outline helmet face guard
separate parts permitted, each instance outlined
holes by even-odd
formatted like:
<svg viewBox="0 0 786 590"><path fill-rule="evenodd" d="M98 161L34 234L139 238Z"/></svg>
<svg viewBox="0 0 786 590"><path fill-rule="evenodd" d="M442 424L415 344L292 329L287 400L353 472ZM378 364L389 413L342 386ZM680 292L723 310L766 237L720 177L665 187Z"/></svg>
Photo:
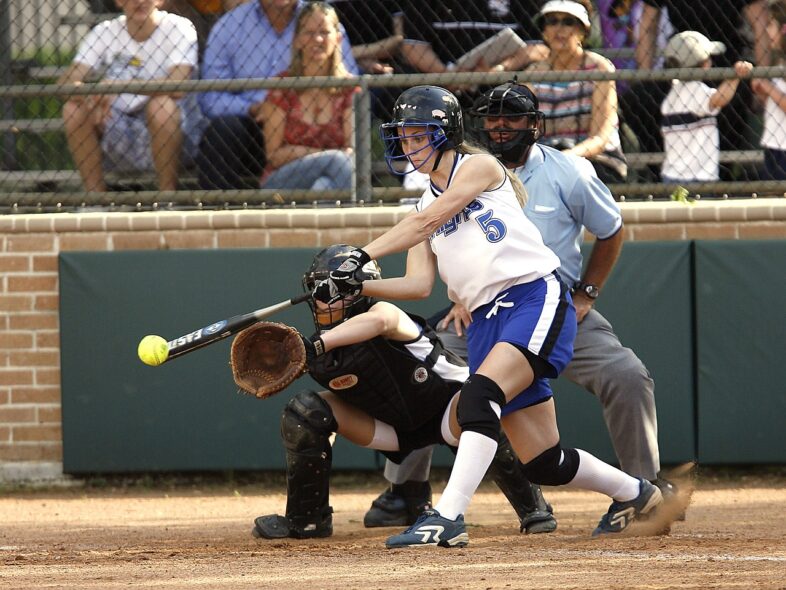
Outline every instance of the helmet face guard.
<svg viewBox="0 0 786 590"><path fill-rule="evenodd" d="M320 304L312 299L307 302L311 308L314 321L317 332L329 330L350 318L368 310L374 302L373 298L362 296L344 298L333 304ZM355 248L345 244L337 244L324 249L315 256L310 267L303 276L302 283L305 292L312 292L319 282L328 278L330 272L337 269ZM381 279L381 271L376 261L372 261L363 266L363 280L374 280Z"/></svg>
<svg viewBox="0 0 786 590"><path fill-rule="evenodd" d="M538 101L529 89L512 82L494 88L483 95L474 104L471 113L473 120L472 130L477 134L480 144L508 165L521 165L529 149L543 133L545 118L544 113L538 110ZM491 126L490 119L494 119L494 127Z"/></svg>
<svg viewBox="0 0 786 590"><path fill-rule="evenodd" d="M446 150L455 148L463 142L464 127L462 110L457 98L446 89L435 86L416 86L405 91L399 96L394 107L391 121L380 126L380 133L385 146L385 159L389 169L393 174L400 175L410 173L412 169L401 171L397 164L407 162L412 163L416 171L436 155L438 163L440 154ZM427 140L422 148L406 154L401 145L402 136L412 139L424 138ZM422 163L416 166L411 162L411 157L424 151L429 150ZM413 127L421 128L421 132L411 133L406 129Z"/></svg>
<svg viewBox="0 0 786 590"><path fill-rule="evenodd" d="M448 148L444 147L448 141L444 130L441 126L428 122L421 123L412 121L396 123L385 123L380 126L380 132L385 148L385 158L389 171L396 175L404 175L421 168L438 152ZM413 139L427 138L427 143L419 149L405 153L401 144L402 136ZM411 160L412 156L418 155L425 150L430 150L423 161L417 167ZM402 172L394 165L399 162L408 162L412 164L412 168L405 168ZM419 133L408 132L406 128L419 128L425 130Z"/></svg>

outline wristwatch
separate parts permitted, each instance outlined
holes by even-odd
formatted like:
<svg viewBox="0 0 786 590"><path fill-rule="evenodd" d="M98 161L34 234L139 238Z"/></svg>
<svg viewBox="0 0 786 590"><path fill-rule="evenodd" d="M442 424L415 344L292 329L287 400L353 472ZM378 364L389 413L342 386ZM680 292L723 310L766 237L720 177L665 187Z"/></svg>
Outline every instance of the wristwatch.
<svg viewBox="0 0 786 590"><path fill-rule="evenodd" d="M599 294L599 289L596 285L592 284L579 282L574 286L574 292L581 292L589 298L594 300L598 298Z"/></svg>

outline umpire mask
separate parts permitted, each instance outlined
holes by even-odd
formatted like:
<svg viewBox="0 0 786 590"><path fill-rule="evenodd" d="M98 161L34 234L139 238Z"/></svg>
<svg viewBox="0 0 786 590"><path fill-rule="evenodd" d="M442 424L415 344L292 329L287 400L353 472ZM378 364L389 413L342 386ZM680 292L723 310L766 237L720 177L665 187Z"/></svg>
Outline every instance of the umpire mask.
<svg viewBox="0 0 786 590"><path fill-rule="evenodd" d="M530 148L542 134L545 118L544 113L539 110L538 99L529 88L520 85L514 80L498 86L484 93L474 104L470 112L473 122L472 128L482 145L508 166L519 166L525 162Z"/></svg>

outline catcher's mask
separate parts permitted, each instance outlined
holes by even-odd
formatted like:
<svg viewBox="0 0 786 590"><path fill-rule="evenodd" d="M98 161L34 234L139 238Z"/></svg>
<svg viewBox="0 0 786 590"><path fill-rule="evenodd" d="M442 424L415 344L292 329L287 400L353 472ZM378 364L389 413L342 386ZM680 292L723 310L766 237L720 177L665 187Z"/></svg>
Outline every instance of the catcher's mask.
<svg viewBox="0 0 786 590"><path fill-rule="evenodd" d="M400 175L410 173L412 169L401 170L394 164L410 162L416 171L421 168L436 154L433 170L437 170L443 151L457 147L463 142L464 134L462 109L456 96L446 89L436 86L417 86L404 91L398 98L393 108L391 121L380 126L380 133L385 145L385 159L389 169L393 174ZM417 146L405 151L401 144L402 137L407 137L409 144Z"/></svg>
<svg viewBox="0 0 786 590"><path fill-rule="evenodd" d="M373 303L372 298L363 296L345 298L330 305L309 300L315 323L318 332L329 330L349 318L367 311ZM337 269L355 248L345 244L338 244L327 247L315 255L311 265L303 277L302 285L306 292L312 292L317 283L328 278L329 272ZM371 261L362 268L364 280L372 280L381 279L381 270L376 261Z"/></svg>
<svg viewBox="0 0 786 590"><path fill-rule="evenodd" d="M470 112L472 120L472 130L477 134L480 144L508 165L517 166L522 164L530 148L543 133L545 117L539 109L538 99L528 87L520 85L514 80L498 86L484 93L474 104Z"/></svg>

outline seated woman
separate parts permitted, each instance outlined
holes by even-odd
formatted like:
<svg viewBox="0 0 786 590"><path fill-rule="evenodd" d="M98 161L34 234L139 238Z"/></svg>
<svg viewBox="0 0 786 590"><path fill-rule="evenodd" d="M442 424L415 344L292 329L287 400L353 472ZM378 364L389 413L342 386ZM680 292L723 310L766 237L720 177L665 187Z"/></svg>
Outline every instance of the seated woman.
<svg viewBox="0 0 786 590"><path fill-rule="evenodd" d="M588 158L593 164L601 180L607 183L624 181L627 176L627 164L621 148L617 110L617 93L614 81L562 81L558 82L535 82L530 85L540 100L540 108L546 114L545 131L539 141L552 147ZM532 64L527 71L534 72L565 71L614 71L614 65L601 55L584 49L583 42L590 32L591 5L588 0L548 0L539 12L538 20L550 52L546 60Z"/></svg>
<svg viewBox="0 0 786 590"><path fill-rule="evenodd" d="M129 171L155 170L160 190L176 190L179 165L189 166L193 161L204 121L197 105L195 94L167 93L100 95L73 95L63 106L63 116L68 144L86 191L105 191L104 170ZM185 18L160 10L161 0L116 0L124 15L97 24L82 41L71 65L59 81L63 84L80 84L93 76L105 83L139 80L182 81L197 76L197 36L192 24Z"/></svg>
<svg viewBox="0 0 786 590"><path fill-rule="evenodd" d="M262 107L262 113L268 165L262 177L261 188L290 189L347 190L351 188L353 161L351 143L353 125L352 98L358 87L270 90ZM279 76L302 77L324 76L351 77L343 64L338 16L332 7L322 1L306 4L297 17L290 68Z"/></svg>

